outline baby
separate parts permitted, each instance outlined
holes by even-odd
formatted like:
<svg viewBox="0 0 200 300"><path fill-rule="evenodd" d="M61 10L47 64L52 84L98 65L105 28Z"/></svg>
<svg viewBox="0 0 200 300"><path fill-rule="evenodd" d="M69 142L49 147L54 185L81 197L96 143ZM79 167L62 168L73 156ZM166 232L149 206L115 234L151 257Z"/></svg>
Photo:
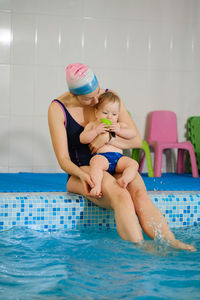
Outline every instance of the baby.
<svg viewBox="0 0 200 300"><path fill-rule="evenodd" d="M101 192L101 184L103 176L103 171L107 171L111 174L118 173L122 173L122 176L116 181L122 188L126 188L127 186L135 177L139 167L137 162L131 158L122 155L122 149L112 145L113 137L111 140L105 145L98 149L98 152L94 154L90 161L91 170L90 174L95 187L90 190L90 195L94 197L100 197L102 193ZM118 121L120 110L120 100L118 96L111 92L106 92L100 95L98 104L95 107L95 112L96 120L87 124L83 131L80 135L80 142L84 144L88 144L99 135L108 131L112 133L112 136L116 135L125 139L130 139L135 138L136 134L133 128L129 127L124 123L119 123ZM106 118L111 125L109 125L102 123Z"/></svg>

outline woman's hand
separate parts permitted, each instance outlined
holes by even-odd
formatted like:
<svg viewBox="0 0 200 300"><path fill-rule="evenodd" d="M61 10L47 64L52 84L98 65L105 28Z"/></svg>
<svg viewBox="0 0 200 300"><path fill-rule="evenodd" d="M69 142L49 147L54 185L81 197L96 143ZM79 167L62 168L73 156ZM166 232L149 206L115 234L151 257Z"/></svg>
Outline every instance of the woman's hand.
<svg viewBox="0 0 200 300"><path fill-rule="evenodd" d="M105 145L105 144L109 142L109 133L107 132L104 133L99 135L89 144L90 151L91 149L91 154L92 154L96 153L98 149Z"/></svg>
<svg viewBox="0 0 200 300"><path fill-rule="evenodd" d="M90 191L94 186L94 184L90 176L90 175L83 171L79 177L83 185L84 190L86 195L89 195Z"/></svg>

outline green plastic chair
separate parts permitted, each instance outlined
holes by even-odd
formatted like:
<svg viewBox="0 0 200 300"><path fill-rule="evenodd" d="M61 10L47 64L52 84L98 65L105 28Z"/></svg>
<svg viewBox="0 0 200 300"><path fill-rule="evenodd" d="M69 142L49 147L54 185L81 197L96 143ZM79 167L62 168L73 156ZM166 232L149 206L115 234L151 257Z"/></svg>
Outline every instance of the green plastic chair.
<svg viewBox="0 0 200 300"><path fill-rule="evenodd" d="M154 177L154 173L152 165L151 155L150 154L150 150L148 144L144 139L141 148L133 149L132 150L132 159L136 160L139 164L140 151L143 150L146 158L148 172L148 176L150 177ZM144 160L142 158L141 163L139 169L140 174L142 172Z"/></svg>
<svg viewBox="0 0 200 300"><path fill-rule="evenodd" d="M191 116L187 121L187 140L189 140L193 145L195 153L197 164L198 170L200 173L200 116ZM191 164L189 163L188 162L190 162L190 158L188 154L187 158L187 166L190 171L192 170L191 168Z"/></svg>

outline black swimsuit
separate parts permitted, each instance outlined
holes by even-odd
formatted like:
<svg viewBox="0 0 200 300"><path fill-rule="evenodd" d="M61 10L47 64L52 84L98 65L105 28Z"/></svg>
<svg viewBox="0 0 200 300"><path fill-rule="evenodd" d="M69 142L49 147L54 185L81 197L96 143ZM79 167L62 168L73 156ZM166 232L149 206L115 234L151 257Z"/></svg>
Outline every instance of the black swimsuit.
<svg viewBox="0 0 200 300"><path fill-rule="evenodd" d="M80 166L89 165L89 164L91 157L91 152L89 148L88 144L81 144L80 141L80 135L81 133L84 129L84 127L77 123L72 117L62 102L56 99L52 102L57 102L61 107L64 113L65 118L65 122L66 132L68 140L68 149L70 158L73 163L80 167Z"/></svg>
<svg viewBox="0 0 200 300"><path fill-rule="evenodd" d="M70 114L62 102L57 99L54 99L53 102L57 102L59 104L63 111L65 119L65 124L66 132L68 140L68 149L70 158L73 163L80 167L81 166L88 166L91 158L92 157L90 149L88 144L81 144L80 141L80 135L84 129L84 127L77 123L74 119ZM105 92L109 92L109 89L106 89Z"/></svg>

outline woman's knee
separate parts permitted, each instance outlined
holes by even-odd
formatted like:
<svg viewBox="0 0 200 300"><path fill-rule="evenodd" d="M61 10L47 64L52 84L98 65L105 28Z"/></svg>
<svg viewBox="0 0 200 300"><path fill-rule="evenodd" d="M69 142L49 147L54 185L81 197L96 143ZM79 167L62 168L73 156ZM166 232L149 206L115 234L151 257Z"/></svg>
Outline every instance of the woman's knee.
<svg viewBox="0 0 200 300"><path fill-rule="evenodd" d="M133 204L137 213L138 213L143 206L144 209L145 205L149 205L148 204L151 200L148 194L146 189L139 187L138 188L134 190L135 191L131 193Z"/></svg>
<svg viewBox="0 0 200 300"><path fill-rule="evenodd" d="M138 201L142 199L144 200L146 197L149 197L146 189L138 188L135 192L135 197L136 201Z"/></svg>
<svg viewBox="0 0 200 300"><path fill-rule="evenodd" d="M127 189L125 189L121 188L117 182L115 180L112 184L102 183L102 191L104 196L108 199L110 207L112 207L113 209L117 206L115 205L130 205L131 202L132 204L132 200L130 194Z"/></svg>

